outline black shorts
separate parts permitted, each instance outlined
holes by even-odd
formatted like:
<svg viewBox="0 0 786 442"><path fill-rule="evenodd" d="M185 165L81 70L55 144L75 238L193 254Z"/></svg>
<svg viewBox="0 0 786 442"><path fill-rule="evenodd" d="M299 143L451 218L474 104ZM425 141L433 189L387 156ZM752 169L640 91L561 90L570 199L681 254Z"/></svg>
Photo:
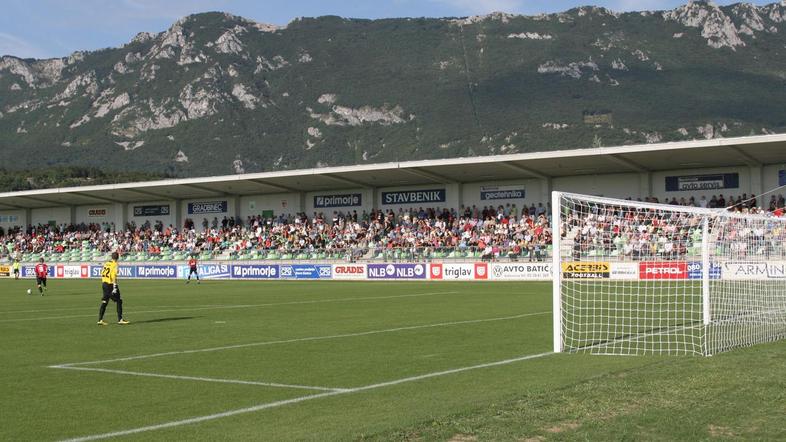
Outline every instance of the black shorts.
<svg viewBox="0 0 786 442"><path fill-rule="evenodd" d="M17 268L13 269L13 273L16 275L20 274L19 273L19 269L15 269Z"/></svg>
<svg viewBox="0 0 786 442"><path fill-rule="evenodd" d="M190 274L193 273L195 274L199 272L197 272L197 267L190 267L190 272L189 272Z"/></svg>
<svg viewBox="0 0 786 442"><path fill-rule="evenodd" d="M36 284L39 285L46 286L47 277L38 277L37 275L36 280Z"/></svg>
<svg viewBox="0 0 786 442"><path fill-rule="evenodd" d="M102 289L103 293L102 297L102 301L107 301L111 299L117 303L120 299L120 294L119 287L116 294L113 294L114 285L109 283L102 283Z"/></svg>

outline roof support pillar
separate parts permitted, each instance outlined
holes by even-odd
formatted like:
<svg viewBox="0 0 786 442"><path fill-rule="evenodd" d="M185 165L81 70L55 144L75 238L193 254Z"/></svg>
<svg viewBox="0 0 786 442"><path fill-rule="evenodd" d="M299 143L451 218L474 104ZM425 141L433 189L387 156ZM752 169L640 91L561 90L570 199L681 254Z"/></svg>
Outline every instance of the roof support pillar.
<svg viewBox="0 0 786 442"><path fill-rule="evenodd" d="M298 195L299 204L298 207L298 212L301 213L305 213L306 211L306 193L304 192L299 192Z"/></svg>
<svg viewBox="0 0 786 442"><path fill-rule="evenodd" d="M756 195L757 200L756 202L759 207L764 207L769 200L765 201L761 194L764 188L763 179L764 176L762 164L757 166L750 166L750 190L751 194Z"/></svg>
<svg viewBox="0 0 786 442"><path fill-rule="evenodd" d="M654 196L653 193L652 172L640 172L639 175L640 180L639 189L639 197L643 200L649 197Z"/></svg>
<svg viewBox="0 0 786 442"><path fill-rule="evenodd" d="M76 219L76 206L72 205L69 207L70 215L70 223L71 225L75 225L77 220Z"/></svg>
<svg viewBox="0 0 786 442"><path fill-rule="evenodd" d="M233 214L235 221L235 225L240 224L244 222L241 216L241 198L238 194L230 197L232 200L233 210Z"/></svg>
<svg viewBox="0 0 786 442"><path fill-rule="evenodd" d="M129 221L129 203L119 203L120 208L119 213L120 213L119 224L115 224L115 231L121 231L125 229Z"/></svg>
<svg viewBox="0 0 786 442"><path fill-rule="evenodd" d="M28 208L24 209L24 222L23 227L27 227L32 225L32 210L31 208Z"/></svg>
<svg viewBox="0 0 786 442"><path fill-rule="evenodd" d="M183 229L184 223L182 212L183 205L181 199L175 199L174 202L174 227L179 231ZM195 224L195 228L197 224L195 220L194 226Z"/></svg>
<svg viewBox="0 0 786 442"><path fill-rule="evenodd" d="M459 182L456 186L457 190L457 197L458 207L455 209L458 210L463 207L464 207L465 203L464 198L464 184L463 182ZM450 209L449 206L448 209Z"/></svg>
<svg viewBox="0 0 786 442"><path fill-rule="evenodd" d="M551 198L551 193L553 189L552 177L547 177L540 179L541 189L541 199L537 202L547 202L547 208L551 207L550 206ZM550 209L546 214L551 214Z"/></svg>
<svg viewBox="0 0 786 442"><path fill-rule="evenodd" d="M375 187L371 187L371 200L372 204L371 206L372 210L379 210L379 188Z"/></svg>

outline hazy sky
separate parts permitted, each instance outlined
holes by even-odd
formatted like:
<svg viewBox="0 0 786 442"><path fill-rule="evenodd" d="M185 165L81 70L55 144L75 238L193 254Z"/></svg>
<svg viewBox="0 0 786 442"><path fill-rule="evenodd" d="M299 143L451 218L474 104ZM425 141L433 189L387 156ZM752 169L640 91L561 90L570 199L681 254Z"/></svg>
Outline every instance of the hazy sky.
<svg viewBox="0 0 786 442"><path fill-rule="evenodd" d="M225 11L264 23L285 24L296 17L307 16L336 15L356 18L464 16L499 11L528 14L556 12L587 4L603 6L616 11L654 10L671 9L688 0L544 0L3 0L3 13L0 17L0 53L22 57L44 58L65 56L76 50L92 50L123 45L140 31L159 32L168 28L172 22L185 15L208 11ZM716 1L717 4L731 4L737 1ZM775 2L771 1L752 1L760 5Z"/></svg>

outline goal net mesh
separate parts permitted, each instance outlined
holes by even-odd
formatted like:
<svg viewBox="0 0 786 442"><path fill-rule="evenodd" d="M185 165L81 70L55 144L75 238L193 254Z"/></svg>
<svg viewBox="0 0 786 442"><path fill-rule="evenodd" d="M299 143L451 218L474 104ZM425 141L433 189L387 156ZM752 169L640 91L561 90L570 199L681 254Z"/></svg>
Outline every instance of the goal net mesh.
<svg viewBox="0 0 786 442"><path fill-rule="evenodd" d="M555 192L552 211L555 229L554 271L555 279L555 351L626 355L660 354L679 355L710 355L733 348L786 338L786 221L770 216L737 214L726 211L645 203Z"/></svg>

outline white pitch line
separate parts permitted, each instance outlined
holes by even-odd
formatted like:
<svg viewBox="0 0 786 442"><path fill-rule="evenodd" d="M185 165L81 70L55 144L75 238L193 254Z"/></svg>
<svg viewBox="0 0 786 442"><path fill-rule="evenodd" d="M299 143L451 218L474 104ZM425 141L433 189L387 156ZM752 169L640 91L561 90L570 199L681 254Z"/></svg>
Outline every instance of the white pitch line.
<svg viewBox="0 0 786 442"><path fill-rule="evenodd" d="M517 362L541 358L555 353L549 352L548 353L532 354L504 360L430 373L354 388L338 391L333 391L262 404L240 409L230 410L225 412L201 416L154 425L113 432L92 435L68 439L62 442L85 442L135 434L188 425L243 414L264 410L326 397L365 391L411 382L473 370L505 365Z"/></svg>
<svg viewBox="0 0 786 442"><path fill-rule="evenodd" d="M249 385L253 385L269 387L297 389L329 391L342 391L347 390L342 388L336 388L290 384L251 381L228 379L201 377L163 374L144 372L137 372L122 370L82 367L57 365L48 367L50 368L108 373L148 377L207 382L220 383Z"/></svg>
<svg viewBox="0 0 786 442"><path fill-rule="evenodd" d="M266 341L207 348L166 352L102 360L61 364L51 367L58 368L119 362L175 355L210 352L251 347L291 343L315 341L346 338L421 329L468 324L502 321L540 315L551 314L550 310L502 317L446 322L373 330L361 332L287 339L274 341Z"/></svg>
<svg viewBox="0 0 786 442"><path fill-rule="evenodd" d="M412 297L432 296L459 293L458 291L450 291L446 292L438 292L415 294L368 297L342 298L319 300L295 301L276 303L256 304L234 305L203 307L190 307L174 309L132 311L133 314L154 313L160 313L190 311L213 310L247 308L269 307L276 306L293 305L314 304L340 302L355 301L371 301L385 299L407 298ZM44 320L65 319L91 317L97 316L93 314L91 315L78 315L58 316L31 318L0 319L0 323L9 322L18 322Z"/></svg>

